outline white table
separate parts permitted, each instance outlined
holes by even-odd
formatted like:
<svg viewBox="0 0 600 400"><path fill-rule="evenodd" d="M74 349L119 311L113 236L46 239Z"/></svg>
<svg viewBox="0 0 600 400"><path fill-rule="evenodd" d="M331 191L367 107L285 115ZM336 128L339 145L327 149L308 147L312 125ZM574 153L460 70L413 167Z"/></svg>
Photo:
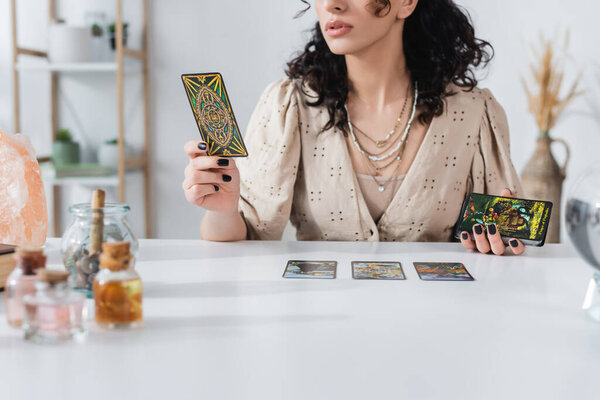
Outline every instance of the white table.
<svg viewBox="0 0 600 400"><path fill-rule="evenodd" d="M101 331L91 321L85 342L45 347L23 341L21 333L6 326L3 299L0 303L0 399L140 399L305 399L600 399L600 325L586 319L580 307L592 272L566 244L531 248L522 257L481 255L464 251L459 244L406 243L272 242L213 243L198 241L141 240L137 267L144 281L144 329L124 332ZM421 282L412 265L413 261L462 261L477 280L473 282ZM351 279L351 260L400 260L408 278L404 281L359 281ZM281 278L287 259L338 260L338 277L334 280L294 280ZM60 263L57 239L51 239L48 246L50 264Z"/></svg>

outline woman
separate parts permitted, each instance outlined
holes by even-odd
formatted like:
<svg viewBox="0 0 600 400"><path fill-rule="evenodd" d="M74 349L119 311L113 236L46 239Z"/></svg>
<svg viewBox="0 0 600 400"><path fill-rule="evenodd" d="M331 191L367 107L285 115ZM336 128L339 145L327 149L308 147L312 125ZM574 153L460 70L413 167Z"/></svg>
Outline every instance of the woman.
<svg viewBox="0 0 600 400"><path fill-rule="evenodd" d="M288 64L287 78L273 83L265 90L250 120L246 137L249 157L238 161L206 156L206 143L188 142L185 148L190 158L183 185L187 200L207 210L201 224L202 238L210 240L279 239L289 219L296 228L298 240L449 241L464 197L471 192L507 195L520 194L520 183L510 159L508 127L504 111L488 90L479 90L472 69L489 61L488 43L475 38L469 18L450 0L316 0L317 23L311 40L300 55ZM495 226L475 225L473 232L462 232L461 241L465 247L485 253L504 254L505 248ZM509 240L511 250L518 255L525 250L519 240Z"/></svg>

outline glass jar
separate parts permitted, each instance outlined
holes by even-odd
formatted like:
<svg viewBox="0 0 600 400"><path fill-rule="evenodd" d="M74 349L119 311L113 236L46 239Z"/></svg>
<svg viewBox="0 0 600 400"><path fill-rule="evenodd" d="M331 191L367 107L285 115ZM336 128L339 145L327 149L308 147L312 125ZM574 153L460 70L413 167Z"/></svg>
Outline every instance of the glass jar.
<svg viewBox="0 0 600 400"><path fill-rule="evenodd" d="M129 250L129 243L122 242L104 243L102 247L101 264L101 270L96 276L93 288L95 304L95 319L98 325L105 328L131 328L141 325L142 319L142 282L140 277L132 267L133 257Z"/></svg>
<svg viewBox="0 0 600 400"><path fill-rule="evenodd" d="M72 205L69 210L74 220L64 233L61 243L61 248L64 264L71 274L75 289L84 292L88 298L93 298L92 290L95 277L99 269L99 254L90 254L89 249L93 215L94 208L88 203ZM132 254L137 257L138 243L126 220L126 216L130 209L129 205L118 203L108 203L103 207L98 209L103 211L103 242L113 242L124 241L130 243Z"/></svg>
<svg viewBox="0 0 600 400"><path fill-rule="evenodd" d="M39 343L55 343L83 337L85 330L84 322L86 317L85 296L72 290L68 281L69 273L43 269L38 271L38 280L35 284L36 291L35 295L27 295L24 299L24 315L23 326L25 333L25 339Z"/></svg>
<svg viewBox="0 0 600 400"><path fill-rule="evenodd" d="M37 280L36 271L45 267L46 263L46 257L41 248L33 247L18 247L15 254L16 266L7 279L5 289L6 311L7 321L10 326L15 327L21 327L23 316L23 299L26 295L35 293L35 287L34 285Z"/></svg>

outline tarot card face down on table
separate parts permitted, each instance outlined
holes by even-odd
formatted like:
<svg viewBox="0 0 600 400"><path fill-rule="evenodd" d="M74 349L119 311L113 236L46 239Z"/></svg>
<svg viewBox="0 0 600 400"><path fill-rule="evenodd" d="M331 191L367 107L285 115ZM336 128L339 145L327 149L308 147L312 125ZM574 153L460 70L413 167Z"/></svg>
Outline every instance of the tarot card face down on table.
<svg viewBox="0 0 600 400"><path fill-rule="evenodd" d="M386 262L376 261L372 262L358 261L353 261L352 264L353 279L394 280L402 280L406 279L402 268L400 262Z"/></svg>
<svg viewBox="0 0 600 400"><path fill-rule="evenodd" d="M552 206L551 202L512 198L494 196L472 193L465 201L455 228L455 236L458 240L462 231L472 232L474 224L480 224L485 228L489 224L496 224L499 234L506 240L510 238L520 239L526 244L542 246L544 242L550 218Z"/></svg>
<svg viewBox="0 0 600 400"><path fill-rule="evenodd" d="M422 280L458 281L473 281L474 279L466 269L462 263L445 263L423 262L414 262L415 269Z"/></svg>
<svg viewBox="0 0 600 400"><path fill-rule="evenodd" d="M207 73L205 74L186 74L182 75L183 84L199 130L202 138L208 145L207 155L212 156L237 157L244 157L248 155L237 123L220 73Z"/></svg>
<svg viewBox="0 0 600 400"><path fill-rule="evenodd" d="M315 261L289 260L283 275L284 278L297 278L320 279L334 279L336 276L337 261Z"/></svg>

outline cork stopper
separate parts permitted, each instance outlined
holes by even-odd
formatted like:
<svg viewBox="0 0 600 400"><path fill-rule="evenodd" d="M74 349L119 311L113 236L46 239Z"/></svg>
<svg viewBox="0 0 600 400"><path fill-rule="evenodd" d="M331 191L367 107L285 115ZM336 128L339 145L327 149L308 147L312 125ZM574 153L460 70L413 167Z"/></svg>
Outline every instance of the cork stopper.
<svg viewBox="0 0 600 400"><path fill-rule="evenodd" d="M17 248L15 254L14 258L16 261L17 267L22 269L24 275L34 275L36 270L41 268L45 268L46 262L46 257L44 253L42 248L38 247L30 246L22 246Z"/></svg>
<svg viewBox="0 0 600 400"><path fill-rule="evenodd" d="M103 208L105 205L105 192L102 190L97 189L93 191L92 198L92 208Z"/></svg>
<svg viewBox="0 0 600 400"><path fill-rule="evenodd" d="M105 193L103 190L98 189L93 191L91 204L93 213L90 235L89 251L91 255L100 253L103 240L104 219Z"/></svg>
<svg viewBox="0 0 600 400"><path fill-rule="evenodd" d="M52 285L63 282L67 281L70 275L69 272L63 271L50 270L43 268L45 269L39 269L36 271L37 275L39 281L48 283Z"/></svg>
<svg viewBox="0 0 600 400"><path fill-rule="evenodd" d="M102 248L102 253L100 256L100 267L114 271L124 270L130 267L130 264L133 257L130 253L130 242L111 242L109 243L103 243Z"/></svg>

